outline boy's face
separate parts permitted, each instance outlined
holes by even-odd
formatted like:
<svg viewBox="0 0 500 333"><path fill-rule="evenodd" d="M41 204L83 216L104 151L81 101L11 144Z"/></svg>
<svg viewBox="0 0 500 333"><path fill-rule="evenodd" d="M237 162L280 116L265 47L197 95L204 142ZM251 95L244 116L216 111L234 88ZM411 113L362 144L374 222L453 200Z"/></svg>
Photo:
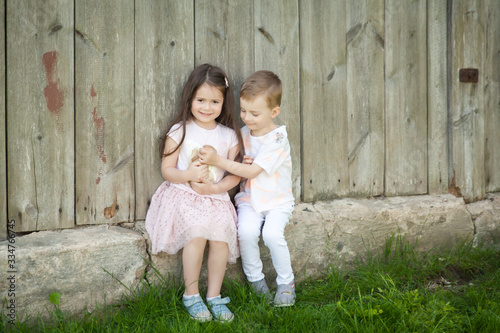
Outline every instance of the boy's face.
<svg viewBox="0 0 500 333"><path fill-rule="evenodd" d="M253 136L262 136L270 132L276 128L273 120L280 112L280 107L278 106L271 109L268 105L264 95L260 95L250 101L240 98L240 103L241 109L240 116L243 121L250 130Z"/></svg>

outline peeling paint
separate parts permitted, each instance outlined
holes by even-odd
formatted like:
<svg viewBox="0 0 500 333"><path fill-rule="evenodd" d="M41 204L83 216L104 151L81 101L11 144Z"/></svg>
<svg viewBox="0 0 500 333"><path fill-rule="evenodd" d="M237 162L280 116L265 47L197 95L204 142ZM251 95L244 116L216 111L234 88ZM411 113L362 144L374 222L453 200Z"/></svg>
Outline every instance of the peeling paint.
<svg viewBox="0 0 500 333"><path fill-rule="evenodd" d="M61 110L64 105L64 100L65 92L60 87L60 78L57 77L57 69L58 51L51 51L45 53L42 58L45 69L47 85L44 89L44 93L46 101L47 107L51 113L56 119L58 129L61 129L62 124L60 120L60 114Z"/></svg>
<svg viewBox="0 0 500 333"><path fill-rule="evenodd" d="M94 89L94 87L92 84L91 88L90 95L92 98L92 99L97 96L97 95Z"/></svg>
<svg viewBox="0 0 500 333"><path fill-rule="evenodd" d="M103 163L107 162L105 153L104 148L105 126L105 121L103 117L97 117L97 108L95 105L92 112L92 118L94 125L96 129L96 134L97 148L99 156ZM94 89L94 87L92 84L90 92L90 95L93 101L97 94Z"/></svg>

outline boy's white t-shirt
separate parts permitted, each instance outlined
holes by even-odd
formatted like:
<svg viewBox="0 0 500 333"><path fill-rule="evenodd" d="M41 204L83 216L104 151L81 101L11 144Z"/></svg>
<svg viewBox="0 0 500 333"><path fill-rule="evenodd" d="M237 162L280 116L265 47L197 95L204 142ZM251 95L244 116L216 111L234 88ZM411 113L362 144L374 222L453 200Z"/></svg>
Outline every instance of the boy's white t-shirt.
<svg viewBox="0 0 500 333"><path fill-rule="evenodd" d="M261 212L269 210L284 204L289 204L294 202L294 198L292 192L292 167L290 151L290 147L285 126L279 126L274 130L263 136L255 137L250 134L250 129L246 126L241 129L246 155L249 155L255 160L252 162L264 169L256 178L247 180L241 185L241 191L235 197L236 205L243 203L251 203L256 212Z"/></svg>
<svg viewBox="0 0 500 333"><path fill-rule="evenodd" d="M218 123L215 129L207 130L197 125L194 121L191 120L186 123L186 135L179 152L179 156L177 162L177 169L182 170L187 170L191 161L193 150L197 150L205 145L212 145L216 150L218 155L228 159L228 151L238 144L238 139L234 130ZM177 144L181 141L183 132L181 123L176 123L171 129L168 134ZM224 176L225 171L210 165L209 169L215 176L215 183L219 182ZM197 194L188 184L177 184L171 183L172 186L178 187ZM227 192L208 196L225 200L230 200L229 196Z"/></svg>

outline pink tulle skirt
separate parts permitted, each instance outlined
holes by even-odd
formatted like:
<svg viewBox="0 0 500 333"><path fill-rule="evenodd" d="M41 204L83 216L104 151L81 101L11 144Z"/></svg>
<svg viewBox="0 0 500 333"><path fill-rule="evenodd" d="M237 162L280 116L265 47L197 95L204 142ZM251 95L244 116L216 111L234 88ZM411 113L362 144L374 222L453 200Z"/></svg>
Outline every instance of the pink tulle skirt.
<svg viewBox="0 0 500 333"><path fill-rule="evenodd" d="M236 222L237 214L231 201L226 201L206 196L198 195L171 185L167 182L163 182L152 197L151 204L147 213L145 225L152 243L152 253L156 254L162 251L174 255L194 238L203 238L209 240L227 242L229 249L228 262L234 263L240 255L238 244Z"/></svg>

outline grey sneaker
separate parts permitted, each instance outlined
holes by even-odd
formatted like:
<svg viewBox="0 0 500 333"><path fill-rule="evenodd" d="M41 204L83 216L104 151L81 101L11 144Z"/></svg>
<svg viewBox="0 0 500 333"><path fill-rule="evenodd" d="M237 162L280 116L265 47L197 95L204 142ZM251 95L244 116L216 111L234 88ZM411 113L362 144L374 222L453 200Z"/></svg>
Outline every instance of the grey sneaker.
<svg viewBox="0 0 500 333"><path fill-rule="evenodd" d="M278 285L276 295L274 299L274 306L276 307L280 307L293 306L295 302L296 297L295 290L295 283L293 282L289 284L284 284Z"/></svg>
<svg viewBox="0 0 500 333"><path fill-rule="evenodd" d="M272 302L273 298L273 297L266 283L265 279L262 279L262 280L251 282L250 283L251 286L256 295L264 295L266 300L270 303Z"/></svg>

